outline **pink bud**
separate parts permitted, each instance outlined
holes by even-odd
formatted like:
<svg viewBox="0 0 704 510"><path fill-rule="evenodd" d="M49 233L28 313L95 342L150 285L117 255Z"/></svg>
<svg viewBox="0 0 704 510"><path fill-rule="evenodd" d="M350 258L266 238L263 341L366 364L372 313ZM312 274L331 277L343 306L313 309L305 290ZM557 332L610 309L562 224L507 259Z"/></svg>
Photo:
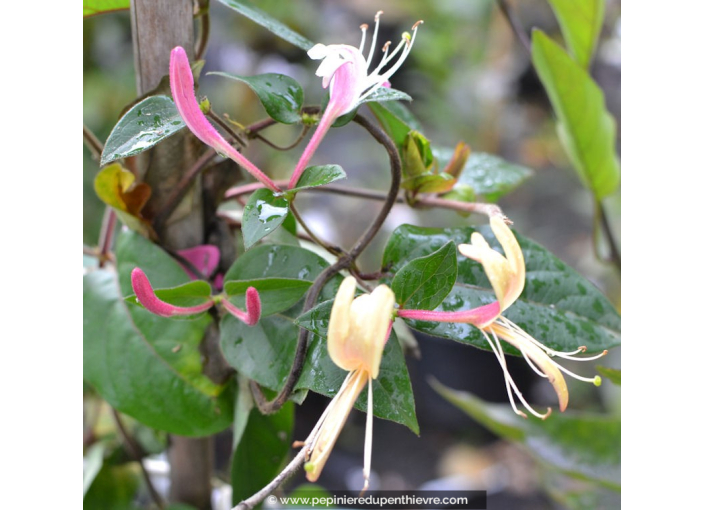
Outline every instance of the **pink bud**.
<svg viewBox="0 0 704 510"><path fill-rule="evenodd" d="M268 176L230 145L210 123L200 109L194 90L194 81L187 55L183 48L177 46L171 51L170 68L170 85L173 98L179 113L190 130L204 143L212 147L218 152L226 155L232 159L259 181L272 191L279 192L280 190Z"/></svg>
<svg viewBox="0 0 704 510"><path fill-rule="evenodd" d="M226 299L222 301L223 306L227 311L249 326L253 326L258 323L261 316L261 301L257 290L253 287L249 287L246 291L245 300L246 298L246 311L241 310Z"/></svg>
<svg viewBox="0 0 704 510"><path fill-rule="evenodd" d="M181 307L169 304L163 301L157 297L146 274L140 268L135 267L131 274L131 280L133 289L138 300L146 309L155 314L164 317L170 317L176 315L191 315L203 312L213 306L214 303L210 300L206 303L192 307Z"/></svg>

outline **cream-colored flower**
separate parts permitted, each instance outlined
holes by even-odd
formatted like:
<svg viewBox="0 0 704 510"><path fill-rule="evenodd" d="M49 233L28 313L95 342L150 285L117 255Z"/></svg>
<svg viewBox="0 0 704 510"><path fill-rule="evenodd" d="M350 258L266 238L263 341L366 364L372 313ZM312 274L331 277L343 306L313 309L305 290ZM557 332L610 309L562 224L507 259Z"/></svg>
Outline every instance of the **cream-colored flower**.
<svg viewBox="0 0 704 510"><path fill-rule="evenodd" d="M312 482L317 480L325 464L353 406L364 387L368 386L367 415L364 458L364 491L368 487L371 461L373 401L372 396L372 380L377 378L383 350L391 328L395 297L390 288L381 284L370 294L364 294L355 298L356 280L350 276L345 279L338 290L332 309L328 330L328 352L334 363L349 372L336 396L332 400L311 433L304 446L308 452L305 468L308 480Z"/></svg>

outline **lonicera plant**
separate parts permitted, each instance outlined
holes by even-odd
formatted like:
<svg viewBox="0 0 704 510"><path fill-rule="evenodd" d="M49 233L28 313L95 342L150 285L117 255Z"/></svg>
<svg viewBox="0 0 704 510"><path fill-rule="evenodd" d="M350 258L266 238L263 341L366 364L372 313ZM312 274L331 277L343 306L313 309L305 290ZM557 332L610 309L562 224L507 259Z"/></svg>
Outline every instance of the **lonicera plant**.
<svg viewBox="0 0 704 510"><path fill-rule="evenodd" d="M112 407L131 456L141 457L119 415L127 415L143 426L177 436L207 437L233 426L234 448L232 467L233 503L252 509L301 466L312 483L318 480L353 407L366 413L362 492L371 486L373 415L418 431L412 388L394 320L400 320L415 330L493 352L504 377L509 407L496 406L432 382L439 393L498 434L519 440L534 436L557 445L549 455L539 448L532 452L543 463L611 490L617 487L618 457L582 455L585 444L565 442L564 431L575 425L609 440L619 434L612 421L568 412L569 388L564 375L598 386L602 383L593 362L620 344L620 320L613 306L595 287L539 245L515 233L497 204L480 200L467 183L479 157L483 173L494 164L508 165L497 157L472 153L464 141L452 140L455 150L438 147L424 136L419 122L401 102L411 97L393 88L394 74L423 40L421 20L411 24L395 43L378 40L382 11L375 13L373 30L363 23L361 45L311 43L249 4L227 0L226 4L302 48L312 61L320 61L315 72L327 94L322 106L303 106L303 88L291 77L273 74L236 78L250 85L270 117L247 127L216 113L218 107L198 95L199 66L186 47L174 46L169 53L168 89L145 96L122 116L99 152L103 166L95 180L95 190L108 206L97 267L85 271L85 382ZM588 74L569 23L562 24L571 55L537 29L529 49L557 115L570 158L598 204L619 185L610 119ZM205 185L201 174L224 163L244 180L217 191L218 205L242 202L241 211L213 210L208 221L225 225L229 233L241 233L243 245L237 256L226 259L235 244L231 234L181 247L165 241L169 222L192 187ZM341 161L319 166L309 165L331 128L344 128L350 121L360 125L388 156L391 184L385 193L333 184L346 177ZM378 215L351 247L338 247L324 240L307 225L295 205L297 195L312 191L346 194L383 203ZM135 162L176 134L198 140L200 158L172 184L162 210L149 206L153 196L149 183L139 177ZM447 228L398 227L388 239L377 273L363 275L356 262L398 204L476 214L479 225ZM261 131L276 124L314 127L312 136L285 180L273 179L266 165L257 165L245 156L247 143L263 139ZM559 414L532 404L509 374L506 355L522 356L529 367L553 386ZM329 404L305 439L291 438L293 405L302 403L309 390L330 397ZM248 477L259 485L239 485L246 454L240 445L259 442L277 445L279 461ZM84 481L84 495L95 498L98 489L89 489L108 464L107 445L93 436L86 444L86 459L99 464ZM575 98L590 98L588 117L606 119L587 148L579 123L574 123ZM584 362L585 377L554 361ZM566 93L559 66L568 68L572 90ZM146 478L151 497L161 507L164 499ZM560 23L574 14L554 3ZM112 246L116 220L125 225ZM599 369L612 381L621 372ZM493 200L512 187L500 182L501 193L493 193ZM314 245L330 254L325 259L313 250ZM594 151L605 157L596 169ZM293 460L281 462L293 445Z"/></svg>

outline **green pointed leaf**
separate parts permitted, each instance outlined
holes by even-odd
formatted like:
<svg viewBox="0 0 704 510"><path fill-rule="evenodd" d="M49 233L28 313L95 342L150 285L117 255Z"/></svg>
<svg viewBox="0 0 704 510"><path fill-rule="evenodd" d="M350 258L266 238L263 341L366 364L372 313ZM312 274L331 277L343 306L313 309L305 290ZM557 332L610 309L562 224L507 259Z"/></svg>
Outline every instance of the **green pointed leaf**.
<svg viewBox="0 0 704 510"><path fill-rule="evenodd" d="M532 170L526 167L508 162L497 156L486 153L480 153L471 152L458 178L458 184L468 186L473 189L476 194L491 202L495 202L500 198L515 189L533 174ZM442 147L434 147L433 151L438 162L439 167L442 168L450 161L455 149Z"/></svg>
<svg viewBox="0 0 704 510"><path fill-rule="evenodd" d="M501 437L520 442L541 464L580 479L591 480L615 490L620 490L620 469L621 425L620 418L596 414L571 412L553 413L546 421L530 416L526 420L515 414L509 405L489 404L470 394L452 390L435 381L431 381L431 385L446 399L493 432Z"/></svg>
<svg viewBox="0 0 704 510"><path fill-rule="evenodd" d="M150 96L135 105L124 115L119 120L108 137L101 158L101 167L117 159L134 156L152 147L185 127L185 123L180 116L173 101L165 96Z"/></svg>
<svg viewBox="0 0 704 510"><path fill-rule="evenodd" d="M257 95L269 116L278 122L285 124L293 124L301 121L300 111L303 105L304 95L301 85L294 79L284 75L272 73L250 76L241 76L220 72L211 72L207 75L218 75L246 83Z"/></svg>
<svg viewBox="0 0 704 510"><path fill-rule="evenodd" d="M120 234L117 242L116 253L119 282L114 272L103 270L90 272L84 278L84 377L111 406L153 428L187 436L209 435L224 429L232 422L232 384L217 384L204 375L199 346L212 320L208 313L190 321L177 321L157 316L140 307L127 304L122 297L132 293L130 274L136 265L143 269L155 287L172 287L189 281L189 277L168 254L138 234L128 231Z"/></svg>
<svg viewBox="0 0 704 510"><path fill-rule="evenodd" d="M406 93L402 91L388 87L380 87L373 92L359 103L360 104L371 102L380 102L404 100L405 101L412 101L412 97Z"/></svg>
<svg viewBox="0 0 704 510"><path fill-rule="evenodd" d="M451 175L443 173L438 174L427 173L404 180L400 186L404 189L410 190L416 193L440 193L450 191L456 183L456 179Z"/></svg>
<svg viewBox="0 0 704 510"><path fill-rule="evenodd" d="M304 170L296 184L296 187L289 190L285 193L295 193L303 189L326 185L332 182L348 177L340 165L332 165L325 165L308 167Z"/></svg>
<svg viewBox="0 0 704 510"><path fill-rule="evenodd" d="M526 281L525 290L517 301L502 314L545 345L557 351L572 351L583 345L591 352L597 353L620 344L620 317L606 297L589 282L537 243L515 234L523 251L526 267ZM501 250L488 225L476 229L469 227L438 229L402 225L394 231L385 249L382 266L395 275L409 261L431 254L451 240L456 244L469 243L472 233L480 232L492 247ZM490 303L496 300L491 286L480 264L464 257L459 257L457 279L453 289L437 309L444 311L466 310ZM490 349L480 331L469 324L428 322L407 320L411 327L425 333L473 345L486 350ZM505 351L518 356L518 351L506 344Z"/></svg>
<svg viewBox="0 0 704 510"><path fill-rule="evenodd" d="M248 250L255 243L272 232L283 223L289 211L289 202L285 197L277 196L269 189L259 189L251 195L244 209L242 224L242 230L244 241L245 250Z"/></svg>
<svg viewBox="0 0 704 510"><path fill-rule="evenodd" d="M84 18L95 15L111 12L122 10L129 10L130 6L130 0L83 0L83 16Z"/></svg>
<svg viewBox="0 0 704 510"><path fill-rule="evenodd" d="M556 16L570 52L576 62L584 69L588 69L593 54L596 47L603 22L605 6L604 0L548 0Z"/></svg>
<svg viewBox="0 0 704 510"><path fill-rule="evenodd" d="M245 308L245 292L250 286L256 288L260 296L262 307L261 315L264 317L287 310L301 300L311 286L311 282L297 279L281 278L264 278L250 280L226 282L224 288L230 302L241 309Z"/></svg>
<svg viewBox="0 0 704 510"><path fill-rule="evenodd" d="M598 365L596 368L600 375L604 377L609 380L616 385L621 386L621 369L610 368Z"/></svg>
<svg viewBox="0 0 704 510"><path fill-rule="evenodd" d="M245 430L233 453L231 465L232 507L247 498L269 483L281 470L286 459L292 440L294 417L294 402L286 402L277 413L269 415L262 415L256 407L251 410Z"/></svg>
<svg viewBox="0 0 704 510"><path fill-rule="evenodd" d="M137 463L111 464L104 463L102 468L93 481L83 500L83 510L130 510L134 508L133 503L137 495L142 477Z"/></svg>
<svg viewBox="0 0 704 510"><path fill-rule="evenodd" d="M392 139L400 151L408 134L412 130L422 132L422 128L419 121L413 115L404 105L396 101L382 103L374 102L370 102L368 106L377 119L384 130Z"/></svg>
<svg viewBox="0 0 704 510"><path fill-rule="evenodd" d="M233 317L225 317L221 323L222 338L221 347L226 360L241 373L268 388L278 391L283 387L293 361L299 329L288 316L276 315L262 319L256 326L248 327ZM385 347L378 379L373 382L374 402L374 415L406 426L418 434L418 428L412 391L403 353L396 337L393 333ZM331 397L337 393L347 373L335 365L328 355L326 343L323 337L314 334L310 341L306 361L296 388L309 390ZM354 407L366 411L366 392L362 392Z"/></svg>
<svg viewBox="0 0 704 510"><path fill-rule="evenodd" d="M314 44L276 19L260 9L247 0L218 0L223 4L229 7L290 43L306 51L310 49Z"/></svg>
<svg viewBox="0 0 704 510"><path fill-rule="evenodd" d="M432 310L440 304L452 289L457 276L457 264L456 245L451 241L436 251L424 257L420 257L409 262L398 271L392 280L391 287L396 297L397 302L401 308Z"/></svg>
<svg viewBox="0 0 704 510"><path fill-rule="evenodd" d="M620 165L615 153L616 127L613 117L606 109L603 92L587 73L558 45L537 28L533 31L532 44L532 52L533 64L546 90L556 114L558 121L557 129L560 140L584 185L592 191L597 199L601 199L613 193L618 187L620 175Z"/></svg>
<svg viewBox="0 0 704 510"><path fill-rule="evenodd" d="M155 289L155 294L159 299L175 306L186 307L191 307L201 305L211 300L211 296L212 288L207 282L198 280L190 282L176 287L165 289ZM125 301L143 308L143 305L139 302L134 294L125 297Z"/></svg>

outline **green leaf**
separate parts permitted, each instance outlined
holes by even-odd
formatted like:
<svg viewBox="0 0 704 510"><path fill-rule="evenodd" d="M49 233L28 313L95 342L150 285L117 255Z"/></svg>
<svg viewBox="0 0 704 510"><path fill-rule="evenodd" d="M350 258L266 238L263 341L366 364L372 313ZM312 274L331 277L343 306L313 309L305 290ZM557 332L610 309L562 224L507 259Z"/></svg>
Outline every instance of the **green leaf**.
<svg viewBox="0 0 704 510"><path fill-rule="evenodd" d="M457 276L457 262L456 247L454 243L450 241L436 251L426 256L412 260L400 269L396 274L391 284L392 289L401 308L433 310L440 304L452 289Z"/></svg>
<svg viewBox="0 0 704 510"><path fill-rule="evenodd" d="M584 69L588 69L599 37L603 22L605 4L604 0L548 0L556 16L569 49L575 61Z"/></svg>
<svg viewBox="0 0 704 510"><path fill-rule="evenodd" d="M526 269L526 285L521 297L502 314L542 343L556 351L572 351L583 345L591 352L598 352L620 344L620 317L607 298L588 281L535 242L515 234L524 254ZM483 226L477 229L467 227L440 229L402 225L394 231L384 251L382 267L394 274L410 261L431 254L451 240L456 244L469 243L472 233L480 232L494 249L501 249L489 227ZM496 300L491 286L480 264L463 256L458 261L458 273L455 286L438 308L443 311L455 311L466 310L490 303ZM442 323L407 320L411 327L428 334L450 339L490 350L480 331L472 325L460 323ZM518 356L518 351L506 344L505 351Z"/></svg>
<svg viewBox="0 0 704 510"><path fill-rule="evenodd" d="M277 196L269 189L259 189L251 195L244 209L242 224L242 230L244 241L245 250L247 250L255 243L278 228L284 221L289 211L289 202L285 197Z"/></svg>
<svg viewBox="0 0 704 510"><path fill-rule="evenodd" d="M245 430L234 451L231 466L232 502L233 506L255 493L270 482L280 472L290 447L293 430L294 416L294 402L286 402L277 413L270 415L263 415L255 408L251 410Z"/></svg>
<svg viewBox="0 0 704 510"><path fill-rule="evenodd" d="M84 456L83 465L83 496L85 496L93 481L100 471L103 465L103 459L106 447L105 442L97 442L88 448Z"/></svg>
<svg viewBox="0 0 704 510"><path fill-rule="evenodd" d="M380 102L404 100L405 101L412 101L412 97L406 93L402 91L388 87L380 87L363 99L359 104L371 102Z"/></svg>
<svg viewBox="0 0 704 510"><path fill-rule="evenodd" d="M284 193L295 193L303 189L326 185L330 183L348 177L340 165L325 165L309 167L304 170L296 184L296 187L289 190Z"/></svg>
<svg viewBox="0 0 704 510"><path fill-rule="evenodd" d="M456 183L456 179L451 175L444 173L437 174L429 173L424 173L424 174L405 179L401 184L402 188L418 193L438 193L450 191Z"/></svg>
<svg viewBox="0 0 704 510"><path fill-rule="evenodd" d="M283 387L293 361L299 329L289 317L276 315L262 319L256 326L248 327L233 317L225 317L221 323L222 338L221 347L226 360L240 372L264 386L277 391ZM385 347L378 379L373 382L374 402L374 415L403 424L418 434L418 428L412 391L403 353L396 337L393 333ZM335 365L328 354L325 340L321 336L312 335L301 377L297 384L296 389L308 389L332 398L337 393L347 373ZM366 411L366 392L362 392L354 407ZM329 308L327 316L319 330L325 336L329 317Z"/></svg>
<svg viewBox="0 0 704 510"><path fill-rule="evenodd" d="M130 6L130 0L83 0L83 18L87 17L110 12L122 10L129 10Z"/></svg>
<svg viewBox="0 0 704 510"><path fill-rule="evenodd" d="M374 102L370 102L368 106L377 119L384 130L392 139L400 151L408 134L412 130L422 132L422 128L419 121L413 115L404 105L395 101L382 103Z"/></svg>
<svg viewBox="0 0 704 510"><path fill-rule="evenodd" d="M101 158L101 167L117 159L134 156L152 147L185 127L185 123L180 116L173 101L168 96L150 96L136 104L126 113L119 120L108 137Z"/></svg>
<svg viewBox="0 0 704 510"><path fill-rule="evenodd" d="M118 237L116 252L119 283L114 272L103 270L90 272L84 278L84 377L111 406L153 428L187 436L210 435L227 427L232 422L232 384L217 384L204 375L199 346L212 320L207 313L192 321L176 321L154 315L142 308L128 305L122 297L131 294L130 274L137 265L143 269L155 287L171 287L189 281L188 275L164 251L134 232L128 231Z"/></svg>
<svg viewBox="0 0 704 510"><path fill-rule="evenodd" d="M471 152L458 178L458 183L472 188L477 195L481 195L487 201L494 202L515 189L533 174L532 170L526 167L510 163L497 156L486 153L479 153ZM434 147L433 151L440 167L443 168L450 160L454 152L452 148Z"/></svg>
<svg viewBox="0 0 704 510"><path fill-rule="evenodd" d="M165 289L156 289L155 294L159 299L175 306L186 307L191 307L201 305L211 300L211 287L207 282L198 280L190 282L176 287ZM132 294L124 299L129 303L143 307L143 305L137 300L136 296Z"/></svg>
<svg viewBox="0 0 704 510"><path fill-rule="evenodd" d="M615 153L616 129L615 121L606 108L602 91L585 70L572 60L567 53L540 30L534 30L532 40L533 63L546 90L558 119L557 129L560 140L584 185L592 191L598 200L613 193L618 188L620 171L619 163Z"/></svg>
<svg viewBox="0 0 704 510"><path fill-rule="evenodd" d="M135 508L133 503L138 492L142 476L136 462L118 465L104 464L102 468L93 481L83 500L83 510L131 510Z"/></svg>
<svg viewBox="0 0 704 510"><path fill-rule="evenodd" d="M223 4L229 7L253 21L281 38L306 51L315 44L299 34L246 0L218 0Z"/></svg>
<svg viewBox="0 0 704 510"><path fill-rule="evenodd" d="M293 124L301 121L300 111L303 105L304 95L301 85L294 79L284 75L272 73L250 76L241 76L220 72L211 72L207 75L218 75L246 83L257 95L269 116L278 122L285 124Z"/></svg>
<svg viewBox="0 0 704 510"><path fill-rule="evenodd" d="M446 399L493 432L502 437L519 442L542 464L579 479L594 481L615 490L620 490L620 467L621 427L620 418L595 414L571 412L554 414L544 421L530 415L526 420L516 415L508 405L490 404L470 394L452 390L435 381L431 381L431 385Z"/></svg>
<svg viewBox="0 0 704 510"><path fill-rule="evenodd" d="M616 385L621 386L621 370L619 369L605 367L603 366L597 365L596 368L600 375L606 378Z"/></svg>
<svg viewBox="0 0 704 510"><path fill-rule="evenodd" d="M241 281L229 281L225 283L224 289L228 296L229 301L239 308L243 309L245 305L245 293L248 287L255 287L259 293L262 305L262 313L263 317L284 311L292 307L304 296L311 285L311 281L285 278L265 278Z"/></svg>

